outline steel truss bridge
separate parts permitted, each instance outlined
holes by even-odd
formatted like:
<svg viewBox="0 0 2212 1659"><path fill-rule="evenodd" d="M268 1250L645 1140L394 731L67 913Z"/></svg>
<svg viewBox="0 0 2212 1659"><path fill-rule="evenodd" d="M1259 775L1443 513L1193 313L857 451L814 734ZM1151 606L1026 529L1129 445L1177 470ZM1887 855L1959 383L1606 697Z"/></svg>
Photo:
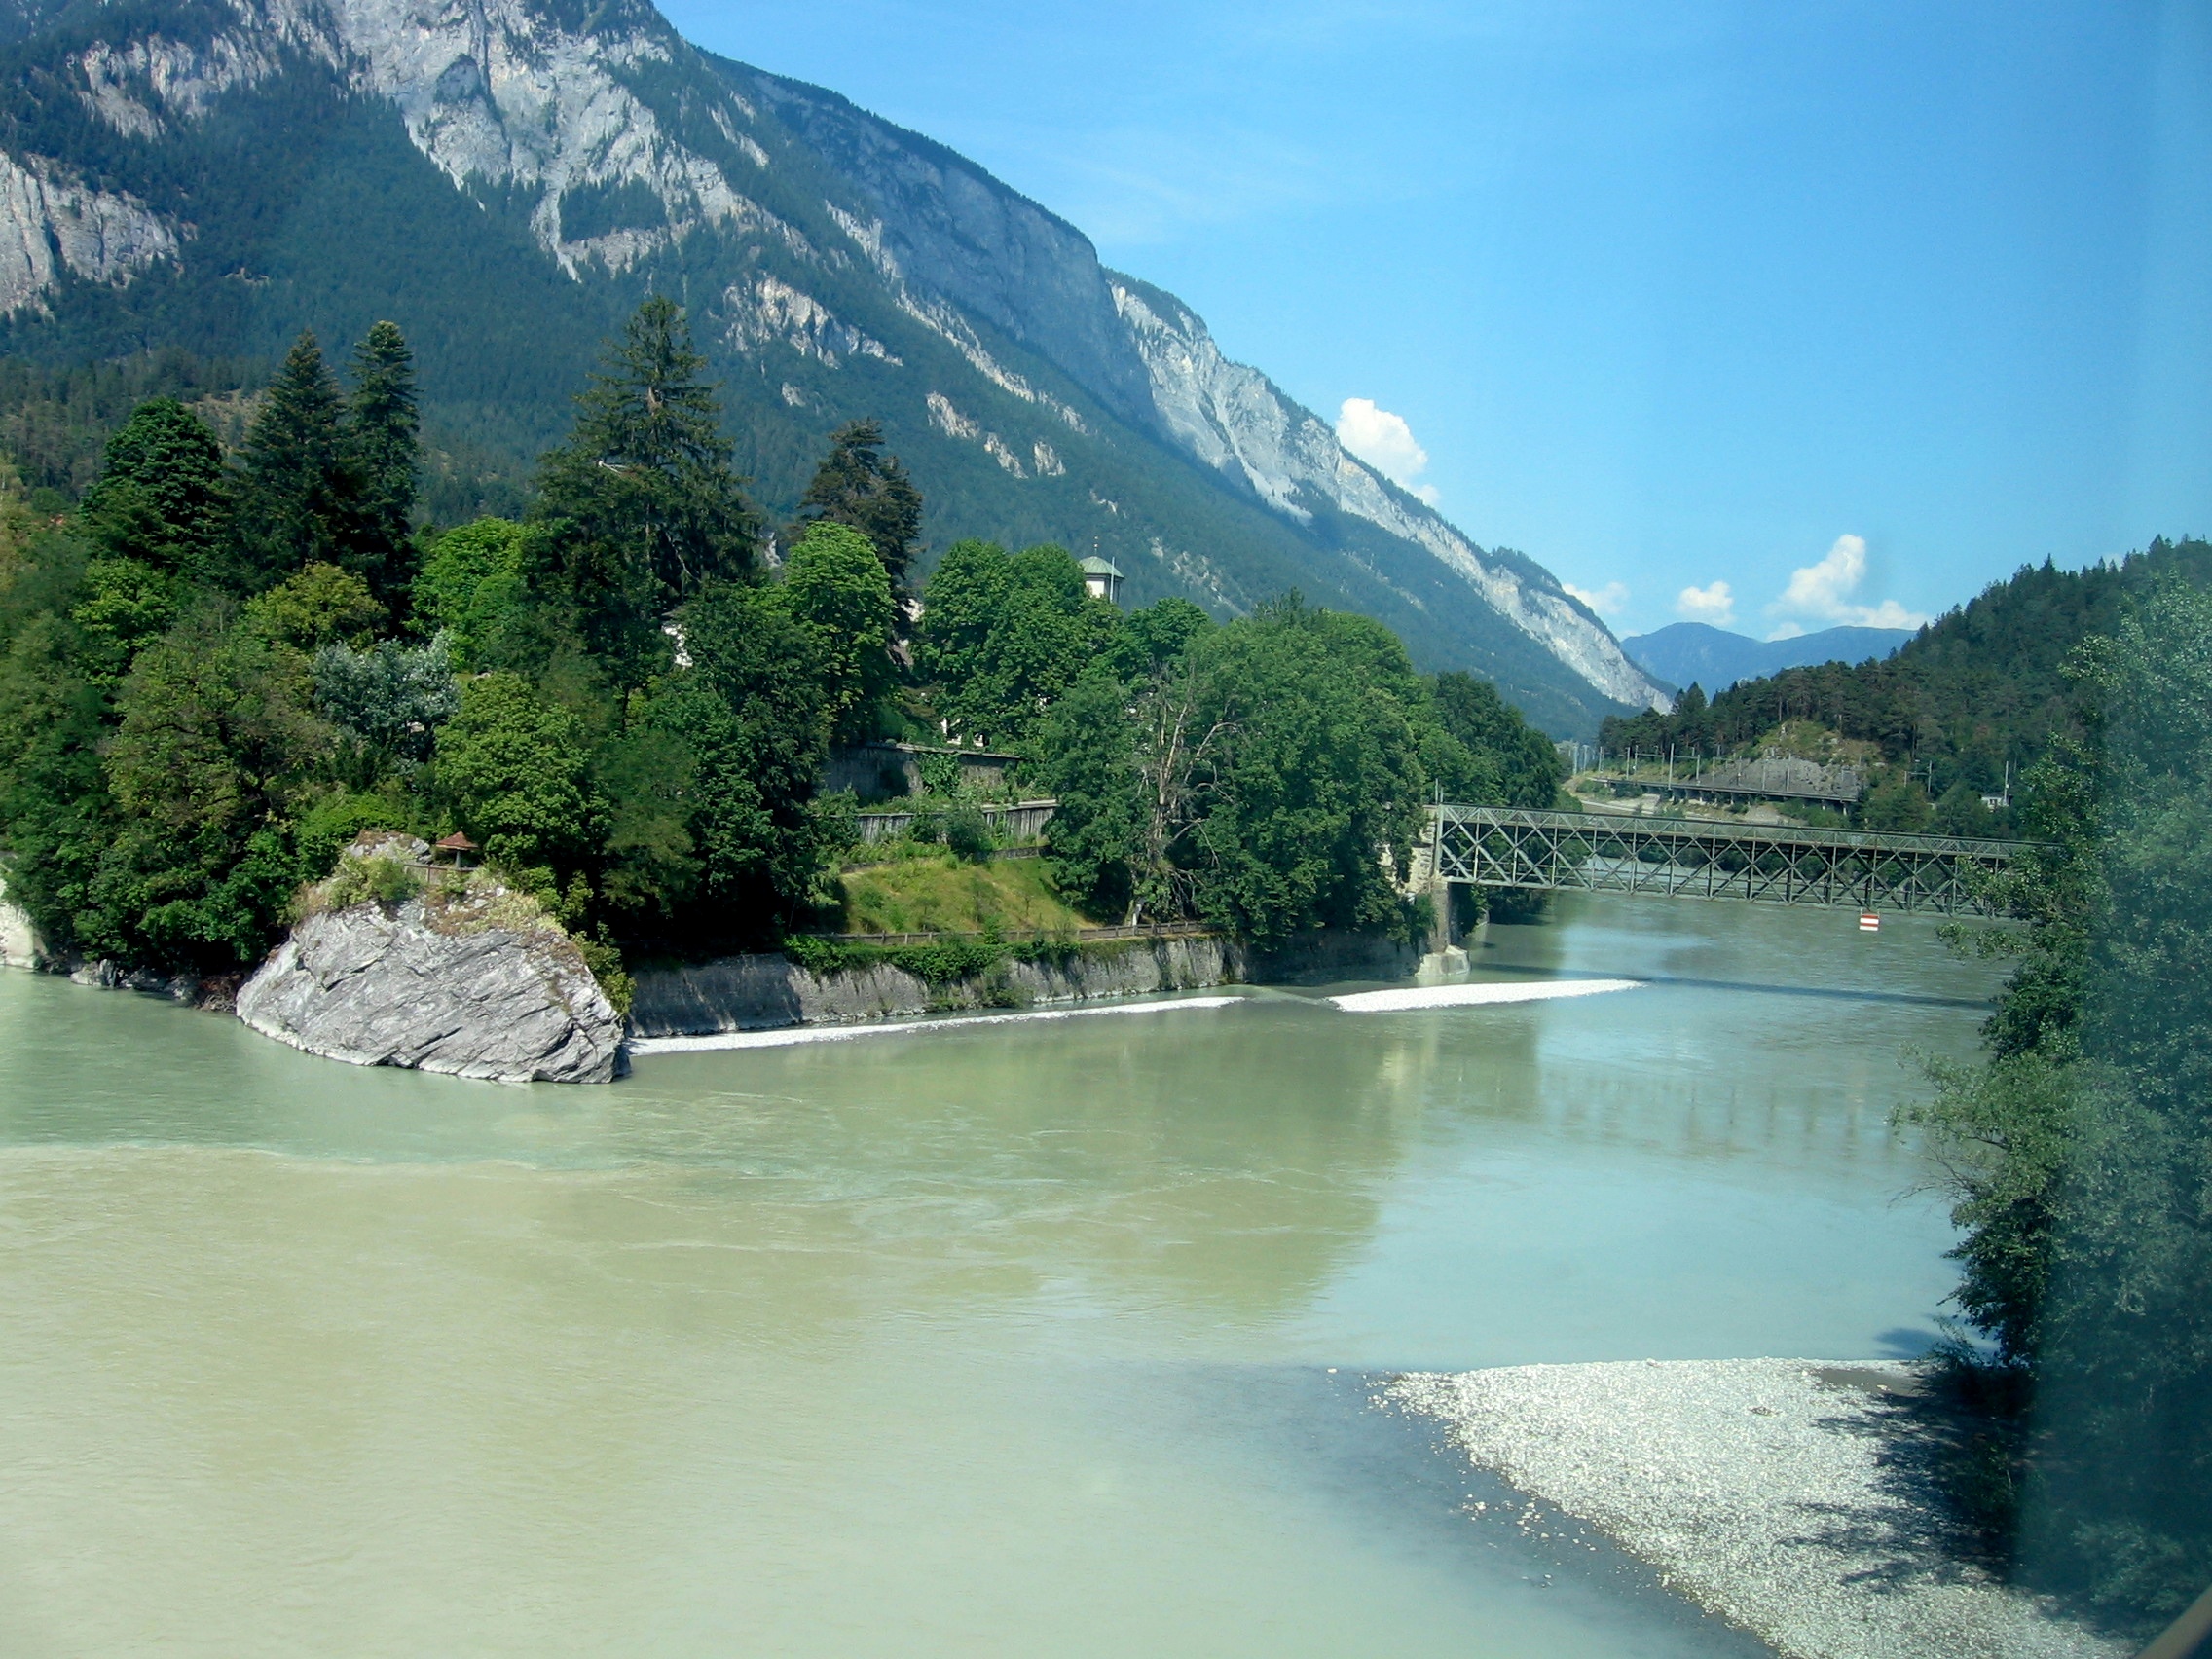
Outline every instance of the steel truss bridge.
<svg viewBox="0 0 2212 1659"><path fill-rule="evenodd" d="M1986 896L1987 879L2027 850L2026 844L1995 840L1442 804L1431 809L1431 839L1416 871L1417 881L1651 895L1976 916L1999 914Z"/></svg>

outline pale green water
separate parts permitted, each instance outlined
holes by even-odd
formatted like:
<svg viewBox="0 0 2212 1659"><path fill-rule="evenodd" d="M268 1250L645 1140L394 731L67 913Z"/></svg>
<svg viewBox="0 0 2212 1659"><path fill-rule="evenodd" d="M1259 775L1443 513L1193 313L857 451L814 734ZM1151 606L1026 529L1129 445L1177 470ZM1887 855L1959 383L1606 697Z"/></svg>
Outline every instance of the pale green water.
<svg viewBox="0 0 2212 1659"><path fill-rule="evenodd" d="M502 1088L309 1060L218 1018L14 972L0 982L0 1654L44 1655L1619 1655L1746 1651L1602 1552L1558 1551L1454 1511L1474 1491L1415 1426L1363 1409L1360 1371L1596 1358L1887 1354L1922 1342L1950 1278L1941 1215L1886 1114L1914 1084L1899 1048L1965 1052L1991 977L1948 959L1922 923L1862 937L1848 915L1664 902L1583 901L1550 928L1496 930L1485 965L1667 977L1650 989L1544 1004L1352 1016L1278 991L1231 1008L649 1059L610 1089ZM1767 994L1775 984L1875 991L1876 999Z"/></svg>

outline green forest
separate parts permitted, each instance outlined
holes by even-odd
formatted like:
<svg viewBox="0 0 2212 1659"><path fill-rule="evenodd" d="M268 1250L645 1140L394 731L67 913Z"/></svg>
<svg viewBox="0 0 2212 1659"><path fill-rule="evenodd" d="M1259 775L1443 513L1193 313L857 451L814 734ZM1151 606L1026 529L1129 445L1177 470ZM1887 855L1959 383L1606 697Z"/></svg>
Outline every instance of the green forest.
<svg viewBox="0 0 2212 1659"><path fill-rule="evenodd" d="M304 334L250 406L234 450L198 411L224 384L176 362L106 439L73 504L64 461L117 386L48 384L56 416L35 493L9 478L0 532L0 817L10 888L56 955L204 977L249 972L285 930L298 895L365 829L469 837L500 877L559 916L612 984L624 959L760 948L824 927L855 830L853 797L821 789L834 749L881 737L1017 751L1021 786L1064 800L1045 854L1061 895L1098 919L1199 920L1264 941L1328 926L1398 931L1413 926L1379 851L1402 866L1430 796L1549 805L1561 779L1556 751L1484 682L1419 676L1388 628L1287 596L1227 625L1173 598L1127 614L1089 594L1065 549L959 542L911 592L924 502L872 422L840 429L791 525L770 526L734 473L718 401L676 304L653 297L631 318L575 402L573 428L539 460L523 510L439 528L426 521L414 355L393 324L372 327L338 373Z"/></svg>
<svg viewBox="0 0 2212 1659"><path fill-rule="evenodd" d="M2050 564L2027 567L1929 625L1885 660L1802 667L1733 685L1710 700L1695 684L1679 695L1673 711L1606 719L1600 740L1609 751L1714 756L1752 752L1786 721L1804 720L1878 751L1882 765L1858 822L1874 829L2007 834L2020 826L2010 813L1991 814L1981 802L2019 783L2057 738L2080 734L2078 704L2066 665L2083 639L2112 635L2132 604L2170 578L2202 584L2212 577L2212 543L2159 540L2123 560L2067 571Z"/></svg>
<svg viewBox="0 0 2212 1659"><path fill-rule="evenodd" d="M2212 1580L2212 1517L2201 1500L2212 1472L2212 596L2197 576L2201 544L2186 544L2068 588L2029 571L2012 586L2109 602L2108 624L2068 649L2052 671L2060 707L2038 712L2043 752L2028 773L2022 826L2033 841L1994 897L2025 925L1960 935L1962 947L2016 962L1985 1034L1982 1064L1934 1066L1932 1100L1906 1116L1929 1134L1954 1196L1963 1277L1956 1299L1970 1328L1938 1357L1966 1426L1948 1438L1948 1483L2000 1559L2032 1587L2068 1594L2138 1637L2171 1619Z"/></svg>

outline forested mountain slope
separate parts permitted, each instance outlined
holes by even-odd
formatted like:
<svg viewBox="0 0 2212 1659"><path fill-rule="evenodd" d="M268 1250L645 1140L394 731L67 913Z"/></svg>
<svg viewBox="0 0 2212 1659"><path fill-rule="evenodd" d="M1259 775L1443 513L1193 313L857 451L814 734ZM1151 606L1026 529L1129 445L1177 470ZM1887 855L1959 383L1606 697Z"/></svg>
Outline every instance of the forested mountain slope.
<svg viewBox="0 0 2212 1659"><path fill-rule="evenodd" d="M388 316L420 350L430 428L513 465L565 426L571 390L593 350L648 289L680 298L720 377L741 464L779 519L793 505L827 433L850 419L875 416L924 489L935 548L965 535L1057 542L1117 561L1135 603L1174 593L1233 615L1286 590L1386 620L1427 666L1488 674L1543 723L1565 732L1658 695L1602 624L1529 559L1480 548L1342 449L1326 424L1216 349L1201 320L1169 296L1103 268L1082 234L944 148L870 117L836 96L697 52L638 0L589 7L564 0L236 0L11 3L0 40L0 349L57 366L161 348L272 361L303 324L343 340Z"/></svg>
<svg viewBox="0 0 2212 1659"><path fill-rule="evenodd" d="M1936 795L1962 782L1978 791L1995 791L2045 755L2054 737L2077 726L2080 707L2064 671L2067 659L2085 637L2117 635L2127 608L2167 581L2200 588L2212 580L2212 543L2159 540L2123 560L2066 571L2049 563L2024 569L1927 626L1886 659L1850 665L1832 661L1740 682L1711 700L1684 697L1674 714L1607 720L1601 740L1612 749L1740 749L1790 719L1809 719L1849 739L1873 743L1889 760L1919 766Z"/></svg>

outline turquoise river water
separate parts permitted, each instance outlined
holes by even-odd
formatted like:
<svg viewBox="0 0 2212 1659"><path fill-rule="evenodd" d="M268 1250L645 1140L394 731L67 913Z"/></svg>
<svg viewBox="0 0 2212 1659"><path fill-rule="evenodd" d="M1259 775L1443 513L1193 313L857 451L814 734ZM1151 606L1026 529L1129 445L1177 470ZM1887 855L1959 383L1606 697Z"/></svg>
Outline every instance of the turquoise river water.
<svg viewBox="0 0 2212 1659"><path fill-rule="evenodd" d="M1909 1054L1970 1052L1992 971L1951 959L1925 922L1714 903L1587 899L1478 941L1476 978L1627 975L1643 987L1558 1002L1352 1014L1305 988L1250 991L1227 1008L1003 1024L778 1049L648 1056L609 1088L500 1088L305 1058L220 1017L22 973L0 974L0 1645L7 1656L702 1655L1599 1656L1758 1653L1570 1528L1514 1529L1424 1428L1367 1406L1373 1379L1391 1370L1643 1357L1890 1356L1924 1346L1951 1278L1943 1208L1889 1112L1920 1087Z"/></svg>

